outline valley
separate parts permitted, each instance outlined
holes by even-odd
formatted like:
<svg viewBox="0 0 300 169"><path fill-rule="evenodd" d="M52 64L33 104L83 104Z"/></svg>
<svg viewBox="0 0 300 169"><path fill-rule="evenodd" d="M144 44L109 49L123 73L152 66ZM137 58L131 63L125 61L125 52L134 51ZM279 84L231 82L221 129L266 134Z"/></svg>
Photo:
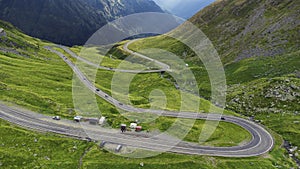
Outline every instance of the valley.
<svg viewBox="0 0 300 169"><path fill-rule="evenodd" d="M161 159L161 158L177 158L182 159L178 161L181 161L182 165L188 164L191 168L200 164L204 166L207 165L208 169L211 164L205 162L203 163L201 162L190 163L190 158L197 160L203 161L199 159L207 159L207 157L186 156L185 158L183 155L163 154L155 158ZM89 166L89 168L92 167L93 165L97 166L97 163L94 162L93 159L97 158L92 156L102 156L103 158L107 158L109 154L105 153L105 151L101 150L98 153L95 154L95 150L98 151L96 147L98 146L93 144L93 143L88 144L87 146L90 145L92 147L90 150L91 152L88 152L87 155L85 156L86 159L83 159L83 166L85 167ZM33 153L33 159L31 161L29 157L28 161L24 164L27 164L29 166L36 163L31 163L34 160L35 157L43 157L43 154L48 154L43 158L44 160L40 161L41 162L40 165L51 167L51 163L49 163L52 159L59 159L64 156L56 156L49 152L41 152L37 150L34 150L36 153ZM34 109L40 111L42 113L50 114L52 115L53 110L51 107L46 106L48 109L51 108L52 110L46 111L39 108L40 106L36 107L33 106L31 107L30 104L34 104L34 102L28 102L29 100L24 100L23 103L21 102L18 103L21 105L24 104L24 106L34 110ZM246 158L242 161L247 162L250 168L253 165L257 163L261 165L263 164L266 165L265 161L261 159L262 161L256 159L253 159L253 157L248 159ZM221 158L213 158L216 159L221 162L219 165L228 166L229 167L231 164L237 165L239 162L237 162L241 160L229 161ZM65 161L63 162L62 161L56 164L61 166L62 165L65 166L66 169L69 164L70 164L70 168L73 168L71 166L77 165L77 163L70 159L69 163ZM151 159L152 160L146 159L142 161L146 161L145 164L148 164L150 168L152 166L161 166L162 165L156 162L155 159ZM30 60L35 60L35 58L25 58L22 56L16 54L13 54L14 60L19 60L20 58L21 60L27 59L27 63L31 63ZM80 150L77 150L77 145L76 148L72 150L70 149L70 151L74 152L75 156L73 158L76 158L76 153L78 158L78 153L82 152L84 149L88 149L89 147L85 147L80 148ZM18 133L21 134L22 132L28 133L28 134L32 132L29 132L22 129L21 130L16 130L14 129L15 127L10 128L12 129L12 133ZM26 144L24 144L25 141L20 141L20 145L22 145L28 147L31 143L31 141L27 139L30 142ZM276 145L274 151L274 155L278 153L278 151L284 151L282 149L278 149L278 145ZM5 160L1 160L2 165L9 167L9 163L7 163L8 161ZM55 58L54 60L56 62L64 61L61 58L55 57L55 55L53 55L53 58ZM1 127L5 127L6 130L1 130L1 131L7 131L7 128L9 128L7 125L6 121L5 123L1 123L2 124ZM118 158L117 156L113 156L115 160L120 160L120 163L124 165L122 158ZM132 167L138 165L140 162L133 162L133 163L127 164ZM19 63L19 66L17 67L22 68L22 63L25 63L24 65L26 69L26 62L23 61ZM181 165L177 163L174 163L173 165L170 165L176 168L181 166ZM6 137L3 137L3 139L6 138L5 140L3 140L4 146L8 144L5 142L9 140ZM35 137L38 137L37 140L39 140L39 138L47 139L43 135L40 135ZM53 140L60 140L56 138L60 138L61 136L50 136L53 137ZM23 84L28 84L31 80L26 80L25 78ZM72 145L72 142L68 142L66 138L66 146ZM27 42L35 42L33 41L34 39L28 38ZM44 45L51 45L44 42L37 41L37 43L43 43ZM104 164L111 167L115 165L111 163ZM54 59L43 60L41 62L48 62ZM9 87L14 87L10 85L6 86L5 90L9 89ZM25 92L22 91L15 95L18 96L20 94ZM99 106L100 108L107 108L108 106ZM281 163L285 165L291 165L291 163ZM45 49L42 48L41 49L42 52L47 52ZM52 86L51 83L48 83L48 88ZM82 142L77 142L73 144L82 144ZM39 90L34 91L41 94L44 94L39 92ZM15 98L13 96L10 96L10 99ZM104 103L102 101L100 101L100 105ZM117 117L113 118L115 120L119 119ZM228 130L228 126L223 129ZM37 99L36 98L32 98L32 101ZM57 114L60 114L59 111L56 110L57 111ZM53 79L53 81L58 81L56 79ZM4 53L4 56L7 55L7 53ZM10 70L13 70L13 67L10 68ZM261 157L254 157L260 159ZM17 160L16 156L13 157ZM23 41L23 43L26 43L26 41ZM67 69L67 71L70 71L70 69ZM111 110L108 111L108 113L111 112ZM43 144L43 142L37 141ZM164 123L167 121L163 120ZM24 151L27 151L31 149L25 150ZM71 72L67 74L72 74ZM216 138L221 138L218 136ZM149 161L154 161L154 163ZM190 138L194 138L194 136ZM141 161L141 160L137 160L137 161ZM7 31L8 34L10 33ZM5 82L8 83L9 81ZM279 160L278 158L276 161ZM71 78L69 79L71 81ZM27 104L24 104L27 102ZM276 138L276 141L278 138ZM8 159L3 157L5 159ZM8 78L8 76L6 76ZM197 130L195 132L197 132Z"/></svg>
<svg viewBox="0 0 300 169"><path fill-rule="evenodd" d="M277 168L299 168L300 126L300 106L299 12L300 2L288 0L232 0L216 1L199 12L187 21L200 29L214 46L222 62L226 79L226 102L224 107L212 99L213 95L212 83L205 62L189 47L172 36L180 31L180 26L165 34L135 39L129 38L111 45L108 52L104 49L110 46L90 45L83 45L89 36L106 23L120 17L139 12L164 12L152 0L146 1L141 0L123 1L90 0L86 1L78 0L62 4L58 0L28 3L2 0L0 4L0 19L7 20L13 24L0 20L0 168L150 168L229 168L260 168L264 169ZM101 116L106 118L104 125L93 124L87 120L78 122L74 121L74 116L99 120ZM142 126L141 131L128 127L126 132L120 131L121 126L134 123ZM195 79L175 79L174 74L183 75L188 69ZM21 7L26 11L32 8L32 13L23 13ZM174 55L184 62L177 62ZM63 13L69 14L58 18ZM31 25L36 25L34 31ZM177 66L183 69L177 70Z"/></svg>

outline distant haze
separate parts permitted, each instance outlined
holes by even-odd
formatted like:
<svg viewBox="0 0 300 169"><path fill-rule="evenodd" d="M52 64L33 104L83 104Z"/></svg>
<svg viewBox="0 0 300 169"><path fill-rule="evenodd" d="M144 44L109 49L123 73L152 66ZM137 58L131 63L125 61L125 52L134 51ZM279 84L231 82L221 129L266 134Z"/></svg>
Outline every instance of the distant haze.
<svg viewBox="0 0 300 169"><path fill-rule="evenodd" d="M165 10L166 10L177 16L187 19L191 17L199 11L210 4L216 0L154 0L159 6Z"/></svg>

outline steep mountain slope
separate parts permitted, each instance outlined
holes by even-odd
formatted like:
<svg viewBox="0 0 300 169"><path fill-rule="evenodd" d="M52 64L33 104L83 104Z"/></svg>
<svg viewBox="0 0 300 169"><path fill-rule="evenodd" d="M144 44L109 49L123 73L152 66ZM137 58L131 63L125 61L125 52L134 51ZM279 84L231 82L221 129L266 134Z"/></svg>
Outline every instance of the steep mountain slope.
<svg viewBox="0 0 300 169"><path fill-rule="evenodd" d="M273 56L287 53L299 50L300 18L300 1L288 0L236 0L232 1L228 0L221 0L206 8L194 16L190 21L200 27L202 30L213 42L218 51L222 56L224 63L227 63L255 56Z"/></svg>
<svg viewBox="0 0 300 169"><path fill-rule="evenodd" d="M131 1L123 0L45 0L37 0L33 1L21 0L0 0L0 19L5 20L10 22L29 35L57 43L68 45L82 44L98 29L109 21L119 17L138 12L163 12L152 0L129 0Z"/></svg>

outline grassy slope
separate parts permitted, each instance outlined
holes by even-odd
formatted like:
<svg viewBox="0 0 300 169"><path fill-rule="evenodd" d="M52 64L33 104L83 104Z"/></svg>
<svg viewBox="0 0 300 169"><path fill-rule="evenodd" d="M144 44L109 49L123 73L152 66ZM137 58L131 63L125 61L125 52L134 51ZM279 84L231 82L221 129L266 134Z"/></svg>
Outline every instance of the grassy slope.
<svg viewBox="0 0 300 169"><path fill-rule="evenodd" d="M42 46L49 44L36 39L34 39L21 33L9 25L1 22L0 26L5 28L8 35L7 37L2 37L2 42L0 43L2 50L0 50L1 66L0 75L1 93L0 98L4 101L11 101L29 107L34 110L45 113L52 114L59 114L65 116L69 116L73 114L72 105L72 99L70 91L71 89L70 81L72 77L71 69L65 66L62 60L58 58L58 57L42 48ZM13 52L4 52L7 50L13 50Z"/></svg>
<svg viewBox="0 0 300 169"><path fill-rule="evenodd" d="M92 144L81 141L76 140L57 136L50 134L43 134L37 133L30 131L25 130L10 124L0 119L0 167L7 168L71 168L78 168L79 160L81 156L88 147L92 146Z"/></svg>

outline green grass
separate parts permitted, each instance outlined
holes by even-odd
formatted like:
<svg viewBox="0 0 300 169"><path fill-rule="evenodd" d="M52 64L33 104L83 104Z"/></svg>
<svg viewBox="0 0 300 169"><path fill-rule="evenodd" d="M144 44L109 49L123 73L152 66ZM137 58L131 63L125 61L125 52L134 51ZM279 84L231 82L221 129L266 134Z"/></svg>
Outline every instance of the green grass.
<svg viewBox="0 0 300 169"><path fill-rule="evenodd" d="M0 99L4 101L13 102L29 107L35 110L49 114L60 114L64 116L70 116L72 112L72 96L70 92L72 88L70 82L72 78L72 74L70 68L66 67L62 61L54 55L43 50L41 50L39 55L45 58L43 59L28 58L12 54L8 54L0 53L1 65L0 75L1 77L1 92Z"/></svg>
<svg viewBox="0 0 300 169"><path fill-rule="evenodd" d="M289 75L289 74L293 73L298 70L299 72L300 59L298 58L300 54L300 50L298 51L283 55L279 55L274 57L255 57L247 59L234 63L225 66L226 71L227 79L228 84L232 84L243 83L255 80L261 78L271 78Z"/></svg>
<svg viewBox="0 0 300 169"><path fill-rule="evenodd" d="M62 137L57 136L50 134L43 134L25 130L10 124L0 119L0 168L58 168L77 168L79 164L79 160L84 151L89 147L93 144L78 140Z"/></svg>
<svg viewBox="0 0 300 169"><path fill-rule="evenodd" d="M248 131L241 127L233 124L232 123L220 122L216 130L208 140L203 143L202 144L202 145L213 146L226 147L235 146L247 143L248 142L252 139L251 135ZM199 142L199 137L200 135L199 128L202 129L205 121L203 121L197 120L194 125L193 127L185 138L186 141L195 142Z"/></svg>

